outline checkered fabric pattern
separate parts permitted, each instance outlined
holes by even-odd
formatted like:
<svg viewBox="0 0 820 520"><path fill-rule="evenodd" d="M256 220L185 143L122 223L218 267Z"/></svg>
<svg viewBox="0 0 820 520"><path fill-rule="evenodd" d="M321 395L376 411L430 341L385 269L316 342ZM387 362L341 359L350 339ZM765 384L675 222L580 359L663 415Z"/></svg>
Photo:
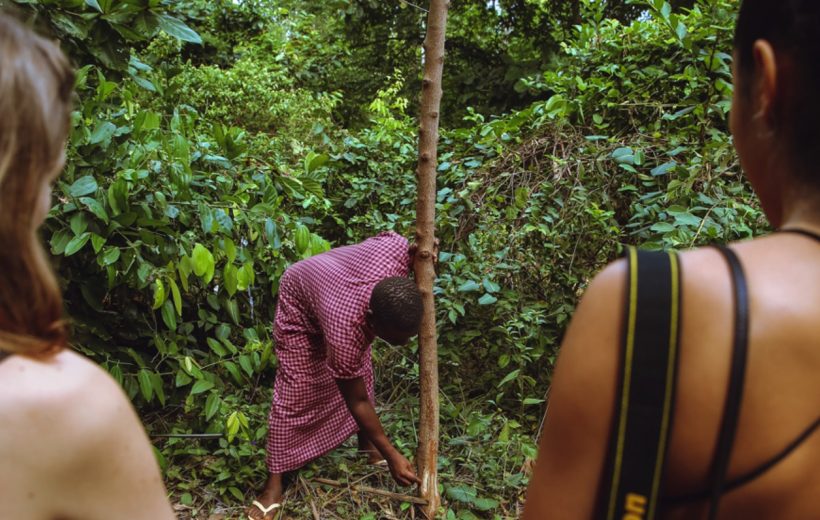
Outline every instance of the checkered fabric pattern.
<svg viewBox="0 0 820 520"><path fill-rule="evenodd" d="M363 377L371 402L375 403L373 374L370 345L375 336L364 321L373 287L384 278L408 275L410 261L407 240L394 232L384 232L359 244L333 249L290 266L281 277L274 331L279 367L275 379L267 445L267 465L271 474L293 470L337 447L358 429L334 380Z"/></svg>

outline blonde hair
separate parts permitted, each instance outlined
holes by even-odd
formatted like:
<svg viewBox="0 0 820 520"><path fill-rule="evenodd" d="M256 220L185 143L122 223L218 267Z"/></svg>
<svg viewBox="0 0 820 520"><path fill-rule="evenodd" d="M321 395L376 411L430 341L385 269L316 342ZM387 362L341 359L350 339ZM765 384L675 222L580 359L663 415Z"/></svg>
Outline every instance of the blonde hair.
<svg viewBox="0 0 820 520"><path fill-rule="evenodd" d="M62 349L67 343L60 289L39 239L36 218L44 186L62 165L65 143L69 129L74 75L66 57L56 44L41 37L7 14L0 13L0 245L0 350L8 353L43 355Z"/></svg>

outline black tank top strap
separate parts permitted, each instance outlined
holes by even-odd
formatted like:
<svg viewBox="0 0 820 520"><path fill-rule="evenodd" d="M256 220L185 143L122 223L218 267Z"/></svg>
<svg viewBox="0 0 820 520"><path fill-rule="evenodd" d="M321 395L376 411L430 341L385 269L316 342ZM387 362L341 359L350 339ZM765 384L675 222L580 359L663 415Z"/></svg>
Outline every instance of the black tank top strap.
<svg viewBox="0 0 820 520"><path fill-rule="evenodd" d="M790 233L802 235L820 242L820 234L815 232L799 228L786 228L777 231L783 233Z"/></svg>
<svg viewBox="0 0 820 520"><path fill-rule="evenodd" d="M11 354L4 351L0 350L0 363L1 363L11 356Z"/></svg>
<svg viewBox="0 0 820 520"><path fill-rule="evenodd" d="M714 458L710 472L710 500L709 519L717 518L719 502L725 488L727 471L735 439L743 393L748 351L749 306L746 279L740 261L733 251L723 246L717 247L726 260L730 268L735 312L733 331L733 345L729 381L722 420Z"/></svg>
<svg viewBox="0 0 820 520"><path fill-rule="evenodd" d="M763 475L767 471L782 461L787 457L805 441L820 428L820 417L819 417L810 425L797 437L776 455L754 469L732 480L724 485L723 490L724 494L743 486ZM664 504L668 506L673 506L705 500L711 498L711 491L705 489L701 491L682 495L664 496Z"/></svg>

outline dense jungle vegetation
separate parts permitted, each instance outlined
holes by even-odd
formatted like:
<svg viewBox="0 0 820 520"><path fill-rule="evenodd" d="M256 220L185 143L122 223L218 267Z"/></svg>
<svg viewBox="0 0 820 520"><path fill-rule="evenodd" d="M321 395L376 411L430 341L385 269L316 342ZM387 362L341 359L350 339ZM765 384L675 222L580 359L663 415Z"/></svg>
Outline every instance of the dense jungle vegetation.
<svg viewBox="0 0 820 520"><path fill-rule="evenodd" d="M67 162L44 233L62 281L76 348L104 366L132 397L150 433L180 518L237 518L263 480L266 419L276 365L271 336L273 300L281 272L294 261L390 229L413 237L418 97L425 25L425 0L13 0L17 11L60 41L78 68L77 98ZM731 39L737 1L583 0L454 0L449 13L437 208L441 254L436 296L440 339L442 436L440 470L445 519L516 518L523 497L558 346L577 299L595 272L618 255L623 244L682 248L749 237L768 229L750 189L742 180L726 122L731 98ZM389 474L366 467L351 444L307 466L287 496L286 517L297 518L411 518L410 505L311 483L315 476L394 489ZM390 437L408 457L415 453L418 393L416 345L401 350L379 342L375 347L379 412ZM164 436L191 433L222 434L196 439Z"/></svg>

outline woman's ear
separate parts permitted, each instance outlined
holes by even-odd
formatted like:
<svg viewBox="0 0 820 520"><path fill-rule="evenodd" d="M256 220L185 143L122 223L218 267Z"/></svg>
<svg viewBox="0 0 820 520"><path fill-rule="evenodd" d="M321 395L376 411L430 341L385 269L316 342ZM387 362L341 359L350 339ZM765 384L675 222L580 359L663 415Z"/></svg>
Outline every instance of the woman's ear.
<svg viewBox="0 0 820 520"><path fill-rule="evenodd" d="M775 52L770 42L763 40L757 40L753 47L753 55L755 64L754 92L753 96L755 104L753 118L762 120L773 129L774 123L774 113L780 86L778 82L778 65Z"/></svg>

